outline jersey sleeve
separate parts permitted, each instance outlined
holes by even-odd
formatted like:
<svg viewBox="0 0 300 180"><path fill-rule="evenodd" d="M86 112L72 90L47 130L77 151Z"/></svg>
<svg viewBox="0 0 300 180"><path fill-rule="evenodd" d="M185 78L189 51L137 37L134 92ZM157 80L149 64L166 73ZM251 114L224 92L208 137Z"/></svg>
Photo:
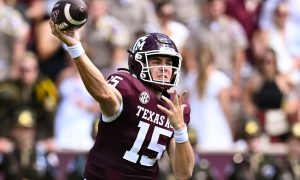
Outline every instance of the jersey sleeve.
<svg viewBox="0 0 300 180"><path fill-rule="evenodd" d="M107 83L110 84L116 88L121 94L123 99L130 98L130 95L131 97L133 93L132 86L132 76L128 73L123 72L119 72L119 73L112 74L112 75L108 77L108 79Z"/></svg>
<svg viewBox="0 0 300 180"><path fill-rule="evenodd" d="M103 121L108 123L113 121L117 119L120 115L122 112L124 107L124 103L128 102L130 99L133 93L132 86L132 78L130 74L126 73L115 73L117 74L112 74L112 75L108 77L108 79L107 83L110 84L116 88L120 93L122 97L122 102L121 102L119 110L112 116L109 117L103 114L102 115L102 119Z"/></svg>

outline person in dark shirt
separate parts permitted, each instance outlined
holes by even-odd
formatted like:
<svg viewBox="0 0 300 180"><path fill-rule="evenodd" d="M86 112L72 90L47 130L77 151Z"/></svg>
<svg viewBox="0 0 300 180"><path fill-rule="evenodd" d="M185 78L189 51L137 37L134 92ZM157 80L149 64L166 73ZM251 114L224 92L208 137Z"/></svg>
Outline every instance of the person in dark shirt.
<svg viewBox="0 0 300 180"><path fill-rule="evenodd" d="M174 173L177 179L188 179L192 174L194 163L194 155L192 147L188 139L187 126L190 120L190 108L185 99L186 90L181 94L177 94L176 89L172 92L167 90L177 85L179 78L182 59L173 41L166 35L159 33L150 33L137 39L137 40L128 52L129 56L128 60L129 70L117 72L108 77L107 83L102 73L95 67L87 56L78 39L79 35L78 31L73 31L63 32L51 21L52 34L54 35L67 45L67 49L71 57L74 59L82 79L87 89L90 93L99 103L102 112L99 124L99 131L95 140L95 143L89 153L85 169L85 177L87 180L100 179L107 179L112 180L123 179L137 180L158 179L159 170L158 161L167 149Z"/></svg>
<svg viewBox="0 0 300 180"><path fill-rule="evenodd" d="M2 123L0 129L0 137L6 137L9 130L9 126L11 126L11 122L10 119L12 115L14 109L21 107L29 107L36 111L36 123L37 129L36 138L39 140L47 140L53 138L54 117L59 99L59 96L57 88L54 82L47 76L42 73L39 68L38 63L38 59L35 53L31 51L26 51L23 55L19 65L18 74L20 74L19 78L12 80L10 79L0 82L0 122Z"/></svg>
<svg viewBox="0 0 300 180"><path fill-rule="evenodd" d="M250 76L246 83L244 97L244 105L246 114L257 117L263 128L261 129L265 132L271 137L271 142L285 141L288 130L289 122L290 121L289 116L295 113L296 109L294 108L295 98L295 87L293 83L289 77L284 74L280 73L277 66L277 57L275 52L272 48L268 48L264 51L264 55L260 58L262 59L257 59L257 66L254 73Z"/></svg>
<svg viewBox="0 0 300 180"><path fill-rule="evenodd" d="M12 120L13 127L11 129L11 138L13 145L11 151L0 154L0 172L4 175L5 179L12 180L23 180L27 179L42 180L54 180L57 175L58 159L57 155L55 153L46 151L46 147L41 143L36 140L36 132L37 128L36 123L36 111L29 107L20 107L15 110Z"/></svg>

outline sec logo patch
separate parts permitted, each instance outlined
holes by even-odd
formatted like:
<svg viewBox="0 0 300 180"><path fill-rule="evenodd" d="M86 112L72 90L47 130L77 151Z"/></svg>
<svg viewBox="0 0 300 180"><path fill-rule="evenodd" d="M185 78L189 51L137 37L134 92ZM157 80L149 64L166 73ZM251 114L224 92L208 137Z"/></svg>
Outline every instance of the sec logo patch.
<svg viewBox="0 0 300 180"><path fill-rule="evenodd" d="M140 95L139 96L139 101L143 104L147 104L150 100L150 94L146 91L142 91Z"/></svg>

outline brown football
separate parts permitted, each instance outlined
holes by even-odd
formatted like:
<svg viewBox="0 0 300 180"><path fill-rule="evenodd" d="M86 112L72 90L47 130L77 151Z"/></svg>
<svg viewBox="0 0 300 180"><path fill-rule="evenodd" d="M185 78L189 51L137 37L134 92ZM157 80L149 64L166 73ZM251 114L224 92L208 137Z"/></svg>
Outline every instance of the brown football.
<svg viewBox="0 0 300 180"><path fill-rule="evenodd" d="M88 9L86 4L85 1L81 0L60 0L55 3L55 4L52 9L51 14L51 18L55 24L57 24L61 30L65 31L73 29L77 29L81 27L86 23L88 16Z"/></svg>

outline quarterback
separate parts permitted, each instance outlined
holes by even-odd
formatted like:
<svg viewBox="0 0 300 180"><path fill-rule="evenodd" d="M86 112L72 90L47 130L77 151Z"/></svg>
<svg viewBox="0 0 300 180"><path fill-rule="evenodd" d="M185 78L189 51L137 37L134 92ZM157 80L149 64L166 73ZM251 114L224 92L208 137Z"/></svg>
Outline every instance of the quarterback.
<svg viewBox="0 0 300 180"><path fill-rule="evenodd" d="M190 120L190 107L185 101L185 97L186 91L179 95L175 90L171 93L167 90L177 85L179 78L181 63L182 59L174 43L168 36L158 33L150 33L136 40L134 44L128 52L128 70L120 70L110 76L107 81L102 74L93 64L87 56L80 42L78 32L62 32L51 20L50 24L53 34L67 45L68 52L75 62L85 85L90 94L98 101L102 112L99 124L99 128L94 145L88 154L88 158L85 169L85 178L88 180L104 179L113 180L150 180L158 179L159 172L158 161L166 150L169 156L172 168L175 176L179 179L188 179L192 174L194 163L194 154L190 143L188 139L187 126Z"/></svg>

